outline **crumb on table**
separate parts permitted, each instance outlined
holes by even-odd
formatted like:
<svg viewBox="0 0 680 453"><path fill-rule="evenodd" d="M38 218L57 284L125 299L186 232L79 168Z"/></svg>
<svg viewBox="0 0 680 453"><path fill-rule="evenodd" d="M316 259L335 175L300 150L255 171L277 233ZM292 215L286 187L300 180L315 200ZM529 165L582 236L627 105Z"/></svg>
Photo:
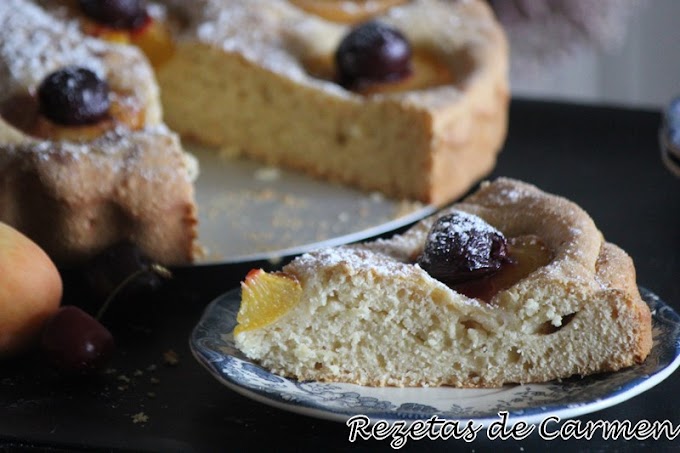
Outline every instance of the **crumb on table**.
<svg viewBox="0 0 680 453"><path fill-rule="evenodd" d="M164 352L163 355L163 360L165 364L172 366L176 366L179 362L179 357L177 353L173 350L171 349L169 350Z"/></svg>
<svg viewBox="0 0 680 453"><path fill-rule="evenodd" d="M132 422L136 424L140 423L144 423L148 422L149 418L144 412L138 412L140 413L133 414L132 417Z"/></svg>

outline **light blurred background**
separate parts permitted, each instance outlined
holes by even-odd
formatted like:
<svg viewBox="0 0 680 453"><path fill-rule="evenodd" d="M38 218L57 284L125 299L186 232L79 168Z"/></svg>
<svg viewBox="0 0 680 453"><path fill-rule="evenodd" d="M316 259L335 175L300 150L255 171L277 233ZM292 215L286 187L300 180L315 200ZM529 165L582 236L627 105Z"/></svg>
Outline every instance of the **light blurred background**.
<svg viewBox="0 0 680 453"><path fill-rule="evenodd" d="M643 7L635 11L628 19L626 29L621 41L613 48L606 51L590 48L581 48L575 53L559 61L537 66L530 70L513 68L511 78L513 93L515 97L549 99L649 108L662 108L671 98L680 94L680 0L648 0Z"/></svg>

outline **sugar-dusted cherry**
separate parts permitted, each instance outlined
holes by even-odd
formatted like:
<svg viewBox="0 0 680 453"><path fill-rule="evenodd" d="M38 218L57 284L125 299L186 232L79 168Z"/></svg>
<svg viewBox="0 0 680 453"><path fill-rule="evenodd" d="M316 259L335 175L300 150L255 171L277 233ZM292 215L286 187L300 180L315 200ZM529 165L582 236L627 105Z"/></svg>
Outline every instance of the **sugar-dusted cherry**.
<svg viewBox="0 0 680 453"><path fill-rule="evenodd" d="M487 276L499 270L508 257L508 247L506 239L502 233L479 217L460 211L456 211L450 214L440 217L434 224L429 232L424 249L418 260L418 264L433 277L447 284L454 284Z"/></svg>
<svg viewBox="0 0 680 453"><path fill-rule="evenodd" d="M407 76L411 73L411 56L412 52L410 44L404 35L398 29L378 21L369 21L356 26L342 40L335 54L335 60L339 83L350 89L355 89L368 84L381 83L400 80Z"/></svg>
<svg viewBox="0 0 680 453"><path fill-rule="evenodd" d="M117 29L130 30L135 30L146 24L149 19L146 2L142 0L79 0L79 5L84 14L94 21L106 26Z"/></svg>
<svg viewBox="0 0 680 453"><path fill-rule="evenodd" d="M38 89L38 97L40 112L55 123L71 126L94 124L107 117L110 108L109 89L107 82L98 77L95 73L87 68L68 66L49 74L42 82Z"/></svg>

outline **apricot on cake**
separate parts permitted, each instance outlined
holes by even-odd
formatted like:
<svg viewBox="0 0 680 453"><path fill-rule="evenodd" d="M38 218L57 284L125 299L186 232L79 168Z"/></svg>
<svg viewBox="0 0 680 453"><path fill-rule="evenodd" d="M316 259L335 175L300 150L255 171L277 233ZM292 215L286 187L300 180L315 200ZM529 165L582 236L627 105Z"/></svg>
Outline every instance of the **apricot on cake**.
<svg viewBox="0 0 680 453"><path fill-rule="evenodd" d="M379 386L423 386L494 387L509 383L529 383L617 370L644 361L651 348L651 313L638 292L632 260L622 249L605 241L589 216L574 203L515 180L501 179L485 184L473 195L393 238L317 251L300 256L277 273L251 272L242 285L242 303L234 333L235 342L244 354L276 373L304 380L337 381Z"/></svg>
<svg viewBox="0 0 680 453"><path fill-rule="evenodd" d="M196 232L196 213L189 160L181 148L178 138L163 125L158 90L153 71L142 53L134 47L117 45L86 36L67 22L60 21L29 0L8 0L0 3L0 219L33 238L59 264L68 264L83 260L120 241L134 241L152 258L166 264L188 263L193 259Z"/></svg>
<svg viewBox="0 0 680 453"><path fill-rule="evenodd" d="M413 199L441 205L465 193L473 184L492 169L506 131L508 95L507 72L507 43L489 7L482 1L419 0L371 2L319 2L279 0L202 0L191 2L164 0L170 12L182 18L183 27L176 37L174 56L157 70L168 124L183 136L234 153L370 191L381 191L392 197ZM372 84L345 84L338 72L339 48L355 29L352 19L340 13L358 5L362 21L381 25L377 31L359 33L358 40L375 38L378 48L366 61L375 62L398 48L406 70ZM374 9L362 8L365 3L381 6ZM388 37L384 29L394 30Z"/></svg>

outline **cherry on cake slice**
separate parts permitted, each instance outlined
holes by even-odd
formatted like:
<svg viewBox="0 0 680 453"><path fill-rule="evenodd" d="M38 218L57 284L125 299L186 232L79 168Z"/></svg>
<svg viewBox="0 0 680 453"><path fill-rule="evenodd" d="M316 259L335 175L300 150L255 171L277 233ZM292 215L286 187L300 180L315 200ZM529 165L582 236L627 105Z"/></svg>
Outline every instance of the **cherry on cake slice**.
<svg viewBox="0 0 680 453"><path fill-rule="evenodd" d="M346 382L376 386L421 386L496 387L511 383L529 383L615 371L644 361L652 346L651 313L637 290L633 261L622 249L606 241L586 212L572 202L519 181L503 178L482 185L475 194L414 226L402 235L363 244L326 249L299 256L277 273L251 272L242 284L242 300L234 335L236 345L245 355L278 374L304 380Z"/></svg>

